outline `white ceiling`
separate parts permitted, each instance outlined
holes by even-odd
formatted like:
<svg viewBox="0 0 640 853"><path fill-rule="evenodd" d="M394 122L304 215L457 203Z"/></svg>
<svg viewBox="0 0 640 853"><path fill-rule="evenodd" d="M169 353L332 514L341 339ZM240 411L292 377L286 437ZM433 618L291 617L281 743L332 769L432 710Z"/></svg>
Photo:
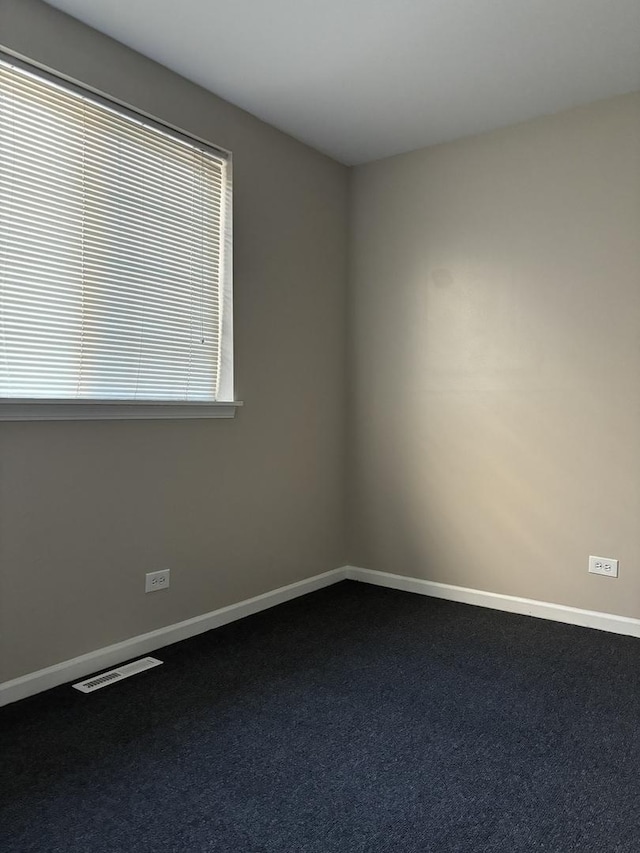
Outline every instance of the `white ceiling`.
<svg viewBox="0 0 640 853"><path fill-rule="evenodd" d="M50 0L52 4L344 163L354 164L499 127L624 92L640 89L640 0Z"/></svg>

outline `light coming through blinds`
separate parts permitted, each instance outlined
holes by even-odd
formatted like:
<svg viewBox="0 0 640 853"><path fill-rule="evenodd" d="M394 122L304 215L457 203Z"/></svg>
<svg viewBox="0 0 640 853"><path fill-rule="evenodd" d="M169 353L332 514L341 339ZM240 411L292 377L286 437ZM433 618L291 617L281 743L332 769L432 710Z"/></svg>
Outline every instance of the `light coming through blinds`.
<svg viewBox="0 0 640 853"><path fill-rule="evenodd" d="M215 402L219 389L223 319L228 178L226 158L140 118L11 64L0 61L0 399Z"/></svg>

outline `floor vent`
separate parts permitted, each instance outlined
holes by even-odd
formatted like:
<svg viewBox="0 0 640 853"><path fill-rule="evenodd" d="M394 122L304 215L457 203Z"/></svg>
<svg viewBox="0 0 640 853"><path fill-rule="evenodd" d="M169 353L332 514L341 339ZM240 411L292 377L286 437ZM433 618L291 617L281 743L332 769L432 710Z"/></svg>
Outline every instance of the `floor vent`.
<svg viewBox="0 0 640 853"><path fill-rule="evenodd" d="M104 673L71 685L77 690L84 693L89 693L115 682L122 680L138 673L162 664L162 661L151 657L146 657Z"/></svg>

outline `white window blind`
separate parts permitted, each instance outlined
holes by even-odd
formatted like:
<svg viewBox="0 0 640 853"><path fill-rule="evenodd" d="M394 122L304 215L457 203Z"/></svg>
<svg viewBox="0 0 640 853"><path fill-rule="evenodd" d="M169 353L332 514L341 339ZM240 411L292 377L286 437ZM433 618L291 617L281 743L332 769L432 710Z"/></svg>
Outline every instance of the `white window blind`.
<svg viewBox="0 0 640 853"><path fill-rule="evenodd" d="M219 399L226 278L229 267L225 254L229 236L229 166L226 157L152 124L145 119L5 61L0 61L0 398L7 400L214 402Z"/></svg>

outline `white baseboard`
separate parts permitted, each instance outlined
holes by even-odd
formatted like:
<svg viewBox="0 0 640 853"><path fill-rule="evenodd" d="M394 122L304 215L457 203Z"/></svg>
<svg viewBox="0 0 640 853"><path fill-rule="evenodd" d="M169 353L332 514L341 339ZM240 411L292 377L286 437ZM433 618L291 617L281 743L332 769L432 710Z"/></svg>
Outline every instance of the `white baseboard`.
<svg viewBox="0 0 640 853"><path fill-rule="evenodd" d="M345 568L338 568L217 610L156 630L138 636L54 665L0 684L0 707L46 690L117 665L134 657L145 655L162 647L199 634L269 608L330 585L345 579Z"/></svg>
<svg viewBox="0 0 640 853"><path fill-rule="evenodd" d="M640 637L640 619L581 609L568 606L458 586L356 567L346 566L344 576L348 579L438 598L575 625L636 637Z"/></svg>
<svg viewBox="0 0 640 853"><path fill-rule="evenodd" d="M469 588L350 566L345 566L274 590L247 600L135 637L0 684L0 707L57 686L115 666L129 659L155 651L162 647L199 634L347 579L438 598L636 637L640 637L640 619L599 612Z"/></svg>

